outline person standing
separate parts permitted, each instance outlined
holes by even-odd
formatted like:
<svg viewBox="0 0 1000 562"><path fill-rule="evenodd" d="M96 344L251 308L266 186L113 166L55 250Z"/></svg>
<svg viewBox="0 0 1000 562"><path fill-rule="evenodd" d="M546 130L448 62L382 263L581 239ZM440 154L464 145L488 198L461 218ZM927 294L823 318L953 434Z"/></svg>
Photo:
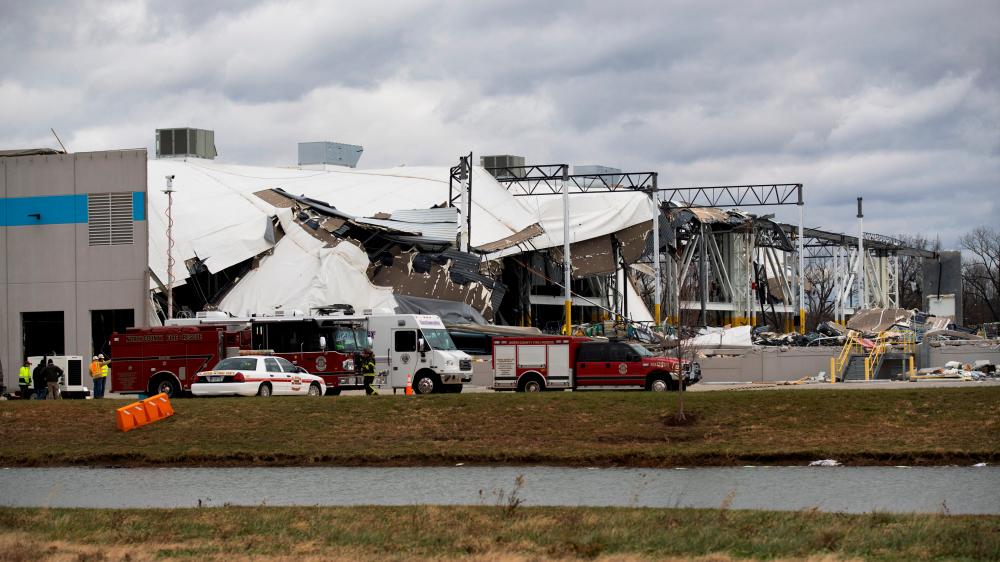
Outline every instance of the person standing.
<svg viewBox="0 0 1000 562"><path fill-rule="evenodd" d="M375 377L375 357L370 347L366 347L361 353L361 367L366 395L379 394L374 387Z"/></svg>
<svg viewBox="0 0 1000 562"><path fill-rule="evenodd" d="M35 400L42 400L46 398L47 389L45 377L43 373L46 365L46 356L43 356L42 361L33 369L33 379L35 391Z"/></svg>
<svg viewBox="0 0 1000 562"><path fill-rule="evenodd" d="M32 380L31 365L30 361L25 360L19 371L19 383L21 398L24 399L30 399L32 388Z"/></svg>
<svg viewBox="0 0 1000 562"><path fill-rule="evenodd" d="M93 382L94 398L97 399L103 398L106 384L108 369L107 364L104 360L104 354L93 356L90 366L90 372Z"/></svg>
<svg viewBox="0 0 1000 562"><path fill-rule="evenodd" d="M48 398L55 400L60 399L59 381L63 374L63 372L61 368L54 364L52 359L49 359L43 373L47 384Z"/></svg>

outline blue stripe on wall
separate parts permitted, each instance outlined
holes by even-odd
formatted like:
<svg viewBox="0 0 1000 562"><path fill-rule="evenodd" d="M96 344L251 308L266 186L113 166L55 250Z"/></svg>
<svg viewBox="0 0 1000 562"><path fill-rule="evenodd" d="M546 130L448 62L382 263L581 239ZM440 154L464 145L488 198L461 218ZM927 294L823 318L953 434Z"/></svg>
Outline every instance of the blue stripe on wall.
<svg viewBox="0 0 1000 562"><path fill-rule="evenodd" d="M13 198L0 198L0 226L5 227L63 224L86 224L88 220L87 194L69 195L41 196ZM145 192L133 192L133 221L145 221Z"/></svg>
<svg viewBox="0 0 1000 562"><path fill-rule="evenodd" d="M145 192L133 192L133 221L145 221Z"/></svg>
<svg viewBox="0 0 1000 562"><path fill-rule="evenodd" d="M20 226L87 223L87 200L86 195L58 195L52 196L13 198L7 198L4 226Z"/></svg>

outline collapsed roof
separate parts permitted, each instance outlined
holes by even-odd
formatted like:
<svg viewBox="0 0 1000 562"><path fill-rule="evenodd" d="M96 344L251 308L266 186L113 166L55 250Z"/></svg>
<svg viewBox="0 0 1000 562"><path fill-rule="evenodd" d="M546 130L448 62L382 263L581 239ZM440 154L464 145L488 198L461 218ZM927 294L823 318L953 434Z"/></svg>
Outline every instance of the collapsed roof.
<svg viewBox="0 0 1000 562"><path fill-rule="evenodd" d="M175 286L183 286L199 271L213 274L247 263L241 278L213 305L231 313L264 312L278 308L307 310L335 302L349 302L357 308L399 307L395 295L463 302L489 320L505 289L488 263L506 255L562 247L563 212L560 198L515 198L482 168L472 168L474 189L470 246L486 260L454 250L459 218L455 208L447 206L449 169L442 167L405 167L383 170L362 170L334 167L319 170L236 165L194 158L150 160L148 164L149 250L152 290L166 285L166 195L162 190L165 176L173 176ZM612 238L629 262L636 261L648 245L651 204L643 194L578 194L570 201L575 275L583 276L613 272L608 256ZM643 304L629 300L637 313Z"/></svg>

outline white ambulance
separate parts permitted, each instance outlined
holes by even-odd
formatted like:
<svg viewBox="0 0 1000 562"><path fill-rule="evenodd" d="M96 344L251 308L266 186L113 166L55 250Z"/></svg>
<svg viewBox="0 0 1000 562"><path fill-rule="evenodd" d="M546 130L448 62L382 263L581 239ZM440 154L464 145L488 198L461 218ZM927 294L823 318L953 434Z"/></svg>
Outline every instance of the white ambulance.
<svg viewBox="0 0 1000 562"><path fill-rule="evenodd" d="M457 349L440 317L433 315L381 313L374 311L368 318L368 328L376 361L376 387L382 394L404 390L409 382L415 394L448 393L460 393L464 383L472 382L472 357Z"/></svg>

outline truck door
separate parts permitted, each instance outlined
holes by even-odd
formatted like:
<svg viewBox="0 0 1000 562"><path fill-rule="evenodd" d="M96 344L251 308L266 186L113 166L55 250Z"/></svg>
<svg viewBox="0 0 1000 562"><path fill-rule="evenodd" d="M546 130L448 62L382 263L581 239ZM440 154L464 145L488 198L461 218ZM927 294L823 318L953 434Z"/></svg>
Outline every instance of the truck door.
<svg viewBox="0 0 1000 562"><path fill-rule="evenodd" d="M618 348L614 353L620 360L618 365L617 380L616 384L623 385L645 385L645 379L642 364L642 355L629 344L617 343L613 344Z"/></svg>
<svg viewBox="0 0 1000 562"><path fill-rule="evenodd" d="M602 343L583 343L578 346L575 372L576 386L582 387L607 384L604 380L608 377L611 370L611 364L607 355L608 344Z"/></svg>
<svg viewBox="0 0 1000 562"><path fill-rule="evenodd" d="M389 374L390 386L398 388L405 387L407 376L411 376L411 383L417 354L417 332L413 329L398 329L393 331L393 349Z"/></svg>

